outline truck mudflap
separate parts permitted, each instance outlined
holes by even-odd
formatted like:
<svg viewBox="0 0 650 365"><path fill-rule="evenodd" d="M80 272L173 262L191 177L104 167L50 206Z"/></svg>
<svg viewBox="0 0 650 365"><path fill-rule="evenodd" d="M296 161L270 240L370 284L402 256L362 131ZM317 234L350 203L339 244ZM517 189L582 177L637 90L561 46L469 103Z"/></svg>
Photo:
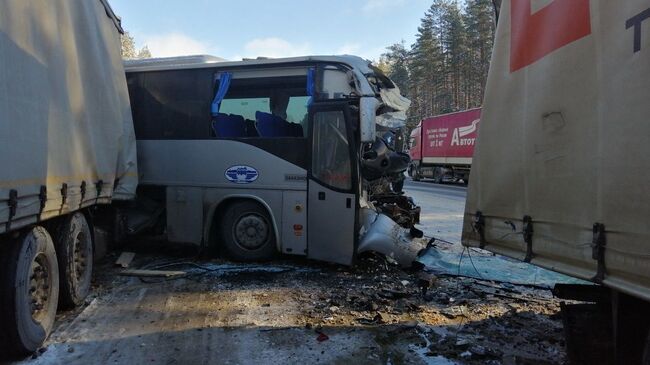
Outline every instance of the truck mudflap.
<svg viewBox="0 0 650 365"><path fill-rule="evenodd" d="M421 236L420 232L412 228L408 229L401 226L388 216L377 212L370 208L361 208L362 227L360 234L360 242L357 251L358 255L365 252L377 252L393 259L401 266L407 268L412 266L421 252L425 249L425 245L419 240L414 240L417 236Z"/></svg>

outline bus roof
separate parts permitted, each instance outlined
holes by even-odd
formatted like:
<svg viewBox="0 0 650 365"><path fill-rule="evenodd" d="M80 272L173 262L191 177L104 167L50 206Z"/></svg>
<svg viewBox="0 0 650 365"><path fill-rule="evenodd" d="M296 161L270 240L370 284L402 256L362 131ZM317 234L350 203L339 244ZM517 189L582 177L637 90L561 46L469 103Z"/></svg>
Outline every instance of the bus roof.
<svg viewBox="0 0 650 365"><path fill-rule="evenodd" d="M284 58L268 58L246 59L239 61L228 61L222 58L209 55L197 55L193 56L187 56L143 59L139 60L124 60L125 72L135 72L158 71L182 69L205 68L217 67L222 68L250 66L258 66L284 64L312 62L325 62L345 64L365 75L373 72L369 66L370 62L359 57L350 55L330 56L307 56Z"/></svg>

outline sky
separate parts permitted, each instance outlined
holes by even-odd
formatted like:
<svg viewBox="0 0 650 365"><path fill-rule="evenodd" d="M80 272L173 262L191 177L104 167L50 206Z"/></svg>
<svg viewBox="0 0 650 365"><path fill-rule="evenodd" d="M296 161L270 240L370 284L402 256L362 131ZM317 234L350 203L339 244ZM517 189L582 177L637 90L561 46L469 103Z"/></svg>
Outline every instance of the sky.
<svg viewBox="0 0 650 365"><path fill-rule="evenodd" d="M154 57L163 57L194 54L209 54L232 60L261 56L272 57L325 54L352 54L376 61L388 45L405 40L407 47L414 42L418 25L432 0L328 0L324 1L302 0L110 0L113 9L122 19L122 25L134 37L138 48L146 44Z"/></svg>

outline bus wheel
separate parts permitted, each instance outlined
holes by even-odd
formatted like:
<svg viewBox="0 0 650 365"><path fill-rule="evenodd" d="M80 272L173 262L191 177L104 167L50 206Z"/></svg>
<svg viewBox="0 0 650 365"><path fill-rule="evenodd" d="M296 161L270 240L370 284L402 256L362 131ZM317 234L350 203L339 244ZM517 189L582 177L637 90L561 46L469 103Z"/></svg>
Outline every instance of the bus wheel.
<svg viewBox="0 0 650 365"><path fill-rule="evenodd" d="M59 277L58 266L55 249L51 237L44 228L38 226L29 230L13 242L5 243L6 251L1 254L0 294L0 337L3 341L0 352L5 351L11 355L24 355L36 351L44 342L53 326L58 303L59 287Z"/></svg>
<svg viewBox="0 0 650 365"><path fill-rule="evenodd" d="M60 280L60 294L59 299L61 307L66 308L72 308L81 304L89 293L91 285L93 262L93 243L90 228L83 214L78 212L67 217L59 232L58 236L55 243L58 260Z"/></svg>
<svg viewBox="0 0 650 365"><path fill-rule="evenodd" d="M276 251L276 242L272 222L266 210L256 202L250 201L239 201L228 206L222 220L220 229L222 246L227 255L232 259L239 261L264 261L272 258Z"/></svg>

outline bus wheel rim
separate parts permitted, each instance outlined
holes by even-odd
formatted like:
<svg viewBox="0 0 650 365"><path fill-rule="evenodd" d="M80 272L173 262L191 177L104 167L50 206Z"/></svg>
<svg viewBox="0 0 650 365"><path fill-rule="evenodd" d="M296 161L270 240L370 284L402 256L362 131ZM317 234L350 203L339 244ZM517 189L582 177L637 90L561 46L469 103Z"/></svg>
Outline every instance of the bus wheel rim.
<svg viewBox="0 0 650 365"><path fill-rule="evenodd" d="M263 246L268 239L269 231L269 227L268 222L264 218L257 214L245 214L238 219L233 228L233 234L235 241L241 248L249 250L254 250Z"/></svg>

